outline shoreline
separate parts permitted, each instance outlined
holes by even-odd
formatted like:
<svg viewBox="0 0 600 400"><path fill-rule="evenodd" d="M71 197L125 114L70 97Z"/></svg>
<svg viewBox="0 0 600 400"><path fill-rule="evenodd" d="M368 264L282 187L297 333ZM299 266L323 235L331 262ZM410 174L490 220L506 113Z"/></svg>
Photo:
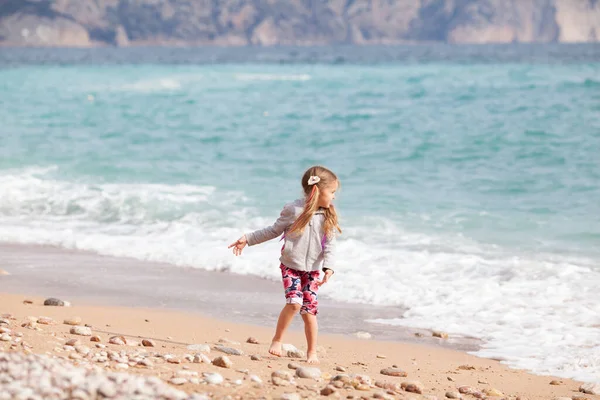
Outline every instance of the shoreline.
<svg viewBox="0 0 600 400"><path fill-rule="evenodd" d="M209 385L187 381L175 387L188 393L208 394L218 399L230 394L244 398L278 398L285 393L295 392L304 397L316 397L334 375L341 374L360 374L369 376L373 384L362 389L336 388L336 396L359 398L365 395L369 397L386 390L373 385L376 381L399 385L406 381L419 381L424 396L410 398L442 399L449 392L457 392L459 387L467 385L492 398L494 393L503 393L496 398L546 399L563 396L571 399L578 391L581 383L567 379L534 375L524 371L510 369L497 361L481 358L456 350L413 343L359 339L337 334L319 334L320 379L296 378L296 384L279 386L271 382L272 371L289 370L288 365L293 362L302 367L306 365L301 358L278 357L270 356L267 351L272 333L272 328L230 322L187 312L156 309L90 305L75 300L69 307L43 306L44 297L0 292L0 314L10 314L9 326L12 334L20 331L22 340L27 346L0 341L0 351L23 351L63 358L81 366L91 362L97 350L90 338L69 333L74 326L63 324L63 320L79 317L81 325L88 324L100 342L96 343L122 355L145 350L175 356L179 363L164 362L164 358L156 358L151 367L141 367L135 364L127 368L114 361L94 362L108 371L120 371L147 376L156 376L168 382L182 370L201 375L208 372L221 374L225 380L223 384ZM228 356L233 363L232 368L222 368L211 364L191 362L185 353L195 354L187 347L193 344L207 344L213 349L206 355L212 359L224 354L216 350L216 346L223 345L242 350L244 354ZM304 334L300 331L291 330L284 341L305 351ZM73 348L64 344L71 339L77 339L91 351L85 357L75 356ZM405 372L407 377L384 376L381 371L394 365ZM112 336L123 336L131 345L119 345L107 343ZM387 398L407 398L411 393L391 390ZM152 348L140 347L142 339L150 339L156 345ZM257 375L263 383L259 385L249 381L249 375ZM40 324L40 317L50 318L50 324ZM256 337L258 344L246 343L249 337ZM252 361L249 355L259 355L260 361ZM34 320L39 321L24 327L20 326ZM588 395L579 398L595 399ZM339 366L346 372L336 371Z"/></svg>
<svg viewBox="0 0 600 400"><path fill-rule="evenodd" d="M58 297L94 305L163 309L196 313L202 316L211 317L233 322L266 327L274 327L279 313L285 302L280 282L255 276L216 271L211 271L163 263L103 255L88 251L66 249L57 246L4 243L0 243L0 267L10 274L3 277L6 284L2 292L37 296ZM368 332L373 338L378 340L425 344L464 351L475 351L479 349L480 340L473 338L452 336L447 339L433 338L431 330L409 328L372 323L366 321L400 314L404 311L400 307L345 303L322 296L320 300L321 310L319 321L321 332L352 336L358 332ZM301 324L293 324L291 329L302 330Z"/></svg>

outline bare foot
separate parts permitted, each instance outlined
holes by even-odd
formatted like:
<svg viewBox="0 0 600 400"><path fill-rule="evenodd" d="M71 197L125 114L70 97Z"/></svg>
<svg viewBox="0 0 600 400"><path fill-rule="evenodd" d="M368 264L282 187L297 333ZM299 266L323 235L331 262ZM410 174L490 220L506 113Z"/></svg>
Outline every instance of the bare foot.
<svg viewBox="0 0 600 400"><path fill-rule="evenodd" d="M281 357L282 355L282 343L278 341L272 341L269 351L269 353L278 357Z"/></svg>
<svg viewBox="0 0 600 400"><path fill-rule="evenodd" d="M315 352L309 352L311 353L307 353L307 363L310 364L319 364L320 362L317 356L317 353Z"/></svg>

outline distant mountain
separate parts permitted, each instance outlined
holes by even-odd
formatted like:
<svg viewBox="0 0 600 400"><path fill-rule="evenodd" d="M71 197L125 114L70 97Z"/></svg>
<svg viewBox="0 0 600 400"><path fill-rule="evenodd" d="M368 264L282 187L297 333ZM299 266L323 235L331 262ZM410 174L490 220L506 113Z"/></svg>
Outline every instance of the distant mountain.
<svg viewBox="0 0 600 400"><path fill-rule="evenodd" d="M0 45L33 46L175 45L266 45L383 44L426 42L475 43L547 42L600 42L600 0L238 0L0 0Z"/></svg>

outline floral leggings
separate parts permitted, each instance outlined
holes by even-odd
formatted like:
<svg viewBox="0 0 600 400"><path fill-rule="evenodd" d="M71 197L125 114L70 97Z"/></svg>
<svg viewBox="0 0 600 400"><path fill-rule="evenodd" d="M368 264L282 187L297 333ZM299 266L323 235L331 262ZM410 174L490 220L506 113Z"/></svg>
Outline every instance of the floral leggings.
<svg viewBox="0 0 600 400"><path fill-rule="evenodd" d="M300 314L318 315L318 303L317 298L319 271L300 271L289 268L282 264L280 266L282 274L283 285L285 290L286 304L301 304Z"/></svg>

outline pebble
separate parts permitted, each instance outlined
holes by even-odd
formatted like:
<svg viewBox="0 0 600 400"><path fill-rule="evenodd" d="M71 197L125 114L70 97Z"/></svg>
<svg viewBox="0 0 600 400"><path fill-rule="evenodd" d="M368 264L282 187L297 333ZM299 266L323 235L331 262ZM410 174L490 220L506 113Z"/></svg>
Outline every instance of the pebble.
<svg viewBox="0 0 600 400"><path fill-rule="evenodd" d="M432 334L433 337L436 337L446 339L448 338L448 334L445 332L437 331L433 331Z"/></svg>
<svg viewBox="0 0 600 400"><path fill-rule="evenodd" d="M33 301L31 300L27 299L23 301L23 304L33 304Z"/></svg>
<svg viewBox="0 0 600 400"><path fill-rule="evenodd" d="M0 334L5 334L3 333L9 334L11 333L11 329L3 327L0 326Z"/></svg>
<svg viewBox="0 0 600 400"><path fill-rule="evenodd" d="M455 391L449 391L445 393L445 397L451 399L462 399L462 397L460 393Z"/></svg>
<svg viewBox="0 0 600 400"><path fill-rule="evenodd" d="M209 357L202 353L199 353L195 355L192 361L194 363L202 363L211 364L211 361Z"/></svg>
<svg viewBox="0 0 600 400"><path fill-rule="evenodd" d="M114 336L109 339L109 343L112 344L119 345L123 345L127 343L127 340L122 336Z"/></svg>
<svg viewBox="0 0 600 400"><path fill-rule="evenodd" d="M553 380L548 384L553 385L562 385L563 382L558 380Z"/></svg>
<svg viewBox="0 0 600 400"><path fill-rule="evenodd" d="M297 369L302 367L301 365L295 362L291 362L288 364L288 368L290 369L297 370Z"/></svg>
<svg viewBox="0 0 600 400"><path fill-rule="evenodd" d="M7 342L11 340L12 339L10 335L6 333L5 333L1 335L0 336L0 341L7 341Z"/></svg>
<svg viewBox="0 0 600 400"><path fill-rule="evenodd" d="M188 347L186 348L191 351L205 353L210 353L211 349L209 345L207 344L194 344L186 346Z"/></svg>
<svg viewBox="0 0 600 400"><path fill-rule="evenodd" d="M70 325L74 326L81 325L82 321L83 320L79 317L74 317L66 319L63 322L63 324Z"/></svg>
<svg viewBox="0 0 600 400"><path fill-rule="evenodd" d="M300 367L296 369L296 376L301 377L299 378L314 379L319 379L321 376L321 372L319 368L311 367Z"/></svg>
<svg viewBox="0 0 600 400"><path fill-rule="evenodd" d="M407 381L401 383L401 388L406 391L409 392L413 393L422 394L424 389L422 383L418 381Z"/></svg>
<svg viewBox="0 0 600 400"><path fill-rule="evenodd" d="M65 302L59 299L55 298L49 298L44 301L44 306L65 306Z"/></svg>
<svg viewBox="0 0 600 400"><path fill-rule="evenodd" d="M236 341L231 340L227 338L221 338L217 341L220 343L222 343L234 345L240 345L240 343Z"/></svg>
<svg viewBox="0 0 600 400"><path fill-rule="evenodd" d="M231 368L233 364L230 359L226 356L220 356L215 358L212 362L213 365L218 366L224 368Z"/></svg>
<svg viewBox="0 0 600 400"><path fill-rule="evenodd" d="M253 337L249 337L246 341L248 343L255 344L259 344L258 340L257 339Z"/></svg>
<svg viewBox="0 0 600 400"><path fill-rule="evenodd" d="M588 394L596 395L600 395L600 384L592 383L584 383L579 387L579 391Z"/></svg>
<svg viewBox="0 0 600 400"><path fill-rule="evenodd" d="M407 373L399 368L395 368L391 367L393 368L386 368L381 370L380 373L384 375L396 377L406 377Z"/></svg>
<svg viewBox="0 0 600 400"><path fill-rule="evenodd" d="M483 392L484 394L491 397L503 397L504 395L502 392L497 389L493 388L487 388L483 390Z"/></svg>
<svg viewBox="0 0 600 400"><path fill-rule="evenodd" d="M273 383L274 384L278 386L287 386L291 384L292 384L293 380L292 374L287 371L279 370L278 371L274 371L271 375L271 379Z"/></svg>
<svg viewBox="0 0 600 400"><path fill-rule="evenodd" d="M346 372L346 369L344 367L340 366L336 366L335 369L337 371L342 372Z"/></svg>
<svg viewBox="0 0 600 400"><path fill-rule="evenodd" d="M224 380L223 376L217 373L205 373L204 375L204 379L207 383L217 385L221 384Z"/></svg>
<svg viewBox="0 0 600 400"><path fill-rule="evenodd" d="M217 345L216 347L215 345L215 350L231 355L235 355L239 356L243 355L243 351L234 348Z"/></svg>
<svg viewBox="0 0 600 400"><path fill-rule="evenodd" d="M145 347L155 347L155 342L149 339L143 339L142 341L142 345Z"/></svg>
<svg viewBox="0 0 600 400"><path fill-rule="evenodd" d="M72 334L84 336L90 336L92 335L92 331L89 327L79 326L74 326L74 327L70 329L70 333Z"/></svg>
<svg viewBox="0 0 600 400"><path fill-rule="evenodd" d="M384 359L388 358L384 355L379 354L375 356L377 357L376 358L380 359Z"/></svg>
<svg viewBox="0 0 600 400"><path fill-rule="evenodd" d="M73 346L73 347L79 344L81 340L74 338L72 339L71 339L64 343L68 346Z"/></svg>
<svg viewBox="0 0 600 400"><path fill-rule="evenodd" d="M335 387L331 385L328 385L321 389L320 394L324 396L328 396L337 392Z"/></svg>
<svg viewBox="0 0 600 400"><path fill-rule="evenodd" d="M51 325L55 323L55 321L51 318L42 316L38 318L36 322L40 324L47 325Z"/></svg>
<svg viewBox="0 0 600 400"><path fill-rule="evenodd" d="M251 381L257 383L262 384L263 382L261 378L256 375L250 375L250 377L249 377Z"/></svg>
<svg viewBox="0 0 600 400"><path fill-rule="evenodd" d="M301 350L295 347L294 345L290 344L282 344L282 352L288 356L288 357L295 358L303 358L305 357L305 353Z"/></svg>
<svg viewBox="0 0 600 400"><path fill-rule="evenodd" d="M188 382L188 380L184 378L177 377L169 380L169 383L176 385L182 385Z"/></svg>
<svg viewBox="0 0 600 400"><path fill-rule="evenodd" d="M97 367L88 368L78 367L69 362L59 359L41 355L27 355L15 352L7 353L0 353L0 375L12 383L3 386L2 394L9 398L29 398L34 399L57 398L85 399L106 398L133 398L141 400L160 399L187 400L206 400L206 396L202 394L189 395L170 386L157 377L144 377L123 373L107 372Z"/></svg>
<svg viewBox="0 0 600 400"><path fill-rule="evenodd" d="M297 393L284 393L278 398L281 400L300 400L303 398Z"/></svg>
<svg viewBox="0 0 600 400"><path fill-rule="evenodd" d="M252 355L250 356L251 360L256 361L261 361L262 359L260 355Z"/></svg>
<svg viewBox="0 0 600 400"><path fill-rule="evenodd" d="M101 342L101 338L99 336L95 335L94 335L90 337L90 341L95 342Z"/></svg>

